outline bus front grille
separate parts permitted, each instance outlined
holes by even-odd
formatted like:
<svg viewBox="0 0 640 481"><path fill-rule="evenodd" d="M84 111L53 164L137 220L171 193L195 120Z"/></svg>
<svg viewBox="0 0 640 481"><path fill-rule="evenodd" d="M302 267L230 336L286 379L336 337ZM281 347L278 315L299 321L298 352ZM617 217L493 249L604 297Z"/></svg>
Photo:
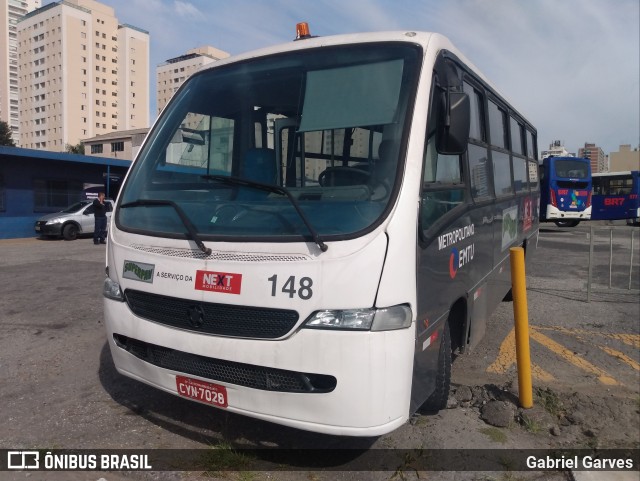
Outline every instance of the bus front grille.
<svg viewBox="0 0 640 481"><path fill-rule="evenodd" d="M118 347L125 350L140 359L158 367L211 380L257 389L269 391L300 393L325 393L333 391L336 387L337 381L335 377L328 375L304 373L235 362L202 356L148 343L119 334L113 334L113 339Z"/></svg>
<svg viewBox="0 0 640 481"><path fill-rule="evenodd" d="M232 262L297 262L310 260L309 256L301 254L283 254L261 253L250 253L214 251L209 254L204 253L199 249L164 248L160 247L146 246L137 244L133 244L129 247L145 252L166 256L185 258L204 259L217 261Z"/></svg>
<svg viewBox="0 0 640 481"><path fill-rule="evenodd" d="M291 331L296 324L299 317L297 311L267 308L229 305L225 304L203 302L149 293L135 290L127 289L125 293L126 302L133 313L142 318L165 325L200 333L225 336L267 339L274 339L282 337Z"/></svg>

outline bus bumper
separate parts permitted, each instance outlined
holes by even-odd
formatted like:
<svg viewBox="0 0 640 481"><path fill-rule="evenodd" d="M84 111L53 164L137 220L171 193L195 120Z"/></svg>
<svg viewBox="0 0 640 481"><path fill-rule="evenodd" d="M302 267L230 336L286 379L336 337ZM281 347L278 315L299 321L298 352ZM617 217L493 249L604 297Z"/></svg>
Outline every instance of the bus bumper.
<svg viewBox="0 0 640 481"><path fill-rule="evenodd" d="M271 422L305 430L335 435L360 436L377 436L390 432L406 422L409 412L413 358L414 326L401 330L378 332L357 332L309 329L300 329L288 338L281 341L226 338L199 334L156 324L134 316L125 303L105 298L105 322L109 345L116 368L122 374L178 396L176 376L184 376L225 387L228 406L222 409ZM119 336L170 349L201 356L261 367L332 376L336 378L335 388L330 392L284 392L252 388L166 369L141 359L116 343Z"/></svg>
<svg viewBox="0 0 640 481"><path fill-rule="evenodd" d="M546 214L546 219L551 221L554 220L561 220L565 219L576 220L590 220L591 216L591 205L582 211L560 211L558 208L551 205L547 205Z"/></svg>

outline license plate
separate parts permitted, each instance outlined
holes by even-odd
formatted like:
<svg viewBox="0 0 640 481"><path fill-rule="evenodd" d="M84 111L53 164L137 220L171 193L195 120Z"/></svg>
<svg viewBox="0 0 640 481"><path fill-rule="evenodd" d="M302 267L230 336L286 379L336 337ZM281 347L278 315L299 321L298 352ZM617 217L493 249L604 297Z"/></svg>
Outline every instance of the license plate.
<svg viewBox="0 0 640 481"><path fill-rule="evenodd" d="M183 397L196 400L224 408L228 407L227 398L227 394L226 387L219 385L182 376L176 376L176 388L179 395Z"/></svg>
<svg viewBox="0 0 640 481"><path fill-rule="evenodd" d="M40 231L40 226L35 226L35 231Z"/></svg>

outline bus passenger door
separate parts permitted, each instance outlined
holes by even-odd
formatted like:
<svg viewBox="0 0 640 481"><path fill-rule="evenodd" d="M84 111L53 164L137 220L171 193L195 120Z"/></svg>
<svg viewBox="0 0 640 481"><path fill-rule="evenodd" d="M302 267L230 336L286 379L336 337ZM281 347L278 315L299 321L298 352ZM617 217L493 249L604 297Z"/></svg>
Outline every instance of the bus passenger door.
<svg viewBox="0 0 640 481"><path fill-rule="evenodd" d="M464 233L465 216L460 216L465 211L465 188L461 181L460 156L449 156L436 154L431 144L426 147L425 164L420 202L419 225L419 237L417 257L417 315L415 352L411 404L412 412L422 405L434 388L438 362L439 344L442 339L443 328L448 319L450 309L455 300L464 290L461 280L463 276L457 277L457 247L448 242L450 232L461 228ZM436 181L437 171L443 176L448 176L447 180Z"/></svg>
<svg viewBox="0 0 640 481"><path fill-rule="evenodd" d="M469 212L470 223L473 233L474 256L471 262L466 267L470 277L467 302L468 306L468 322L462 334L466 337L461 346L461 353L473 349L485 335L487 322L492 312L493 303L491 300L489 275L492 271L494 264L494 225L498 223L495 200L492 194L491 169L487 146L482 142L475 142L469 144L467 155L471 201Z"/></svg>
<svg viewBox="0 0 640 481"><path fill-rule="evenodd" d="M461 352L473 349L484 336L488 319L492 311L488 278L494 266L494 226L497 222L496 204L493 189L491 161L487 139L488 131L486 124L485 91L476 80L466 76L463 85L463 90L470 98L470 138L467 150L466 161L471 204L469 210L470 224L473 228L474 257L467 267L471 276L471 281L468 287L468 323L463 331L464 340L461 346Z"/></svg>
<svg viewBox="0 0 640 481"><path fill-rule="evenodd" d="M461 154L451 147L454 143L450 143L448 153L441 143L435 148L443 129L446 90L440 86L438 78L446 84L446 68L441 64L434 75L423 162L423 173L420 197L417 256L417 315L413 378L410 409L412 413L423 404L435 389L438 370L439 347L443 337L444 328L455 300L464 296L464 276L457 277L458 268L457 245L453 245L448 234L459 229L468 234L466 208L467 189L464 181ZM453 328L459 334L458 325Z"/></svg>

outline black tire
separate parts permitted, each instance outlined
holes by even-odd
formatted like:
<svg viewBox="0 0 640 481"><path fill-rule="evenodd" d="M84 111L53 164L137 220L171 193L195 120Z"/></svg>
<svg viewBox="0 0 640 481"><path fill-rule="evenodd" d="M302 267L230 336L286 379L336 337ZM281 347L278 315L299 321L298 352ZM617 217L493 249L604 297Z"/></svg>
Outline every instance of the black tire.
<svg viewBox="0 0 640 481"><path fill-rule="evenodd" d="M557 220L553 222L559 227L575 227L581 222L578 220Z"/></svg>
<svg viewBox="0 0 640 481"><path fill-rule="evenodd" d="M450 390L452 358L451 341L449 323L446 322L443 329L442 338L440 345L437 369L435 390L425 402L421 409L428 412L437 412L446 408Z"/></svg>
<svg viewBox="0 0 640 481"><path fill-rule="evenodd" d="M74 224L66 224L63 229L62 234L65 240L75 240L77 237L79 232L78 227Z"/></svg>

